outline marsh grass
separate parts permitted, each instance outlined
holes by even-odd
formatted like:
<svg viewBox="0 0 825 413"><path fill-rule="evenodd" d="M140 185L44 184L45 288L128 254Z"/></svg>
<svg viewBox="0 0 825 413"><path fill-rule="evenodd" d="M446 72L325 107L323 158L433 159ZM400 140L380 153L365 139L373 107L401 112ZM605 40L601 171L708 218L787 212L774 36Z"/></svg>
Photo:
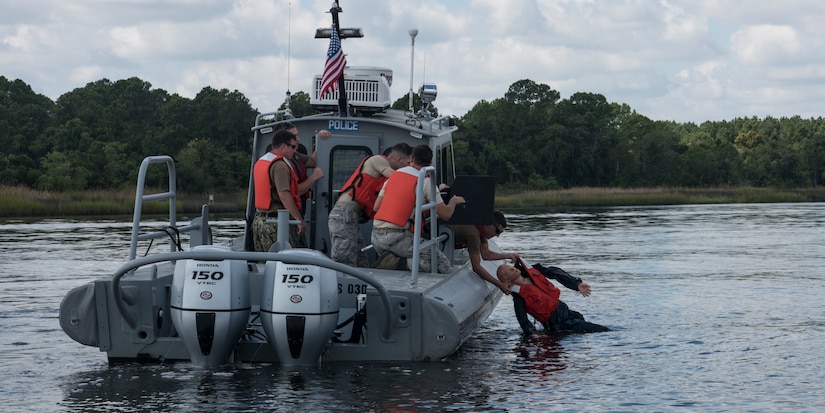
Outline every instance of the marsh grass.
<svg viewBox="0 0 825 413"><path fill-rule="evenodd" d="M750 187L710 188L603 188L584 187L561 190L516 192L499 194L496 198L496 207L502 209L527 209L553 207L569 207L655 205L703 204L740 203L820 202L825 200L825 188L789 189L755 188Z"/></svg>
<svg viewBox="0 0 825 413"><path fill-rule="evenodd" d="M535 209L559 207L578 207L697 204L743 203L825 202L825 187L796 189L782 189L739 187L723 188L598 188L586 187L561 190L510 192L500 190L495 200L496 208L505 210L520 209ZM106 190L94 190L67 192L44 191L21 187L0 186L0 217L130 215L134 213L135 196L134 189ZM209 212L242 214L246 205L246 190L240 190L229 193L216 193ZM199 213L202 206L208 203L208 194L191 194L179 193L176 200L176 212L181 213ZM162 215L168 212L168 201L152 201L144 204L143 213L149 215ZM149 189L146 194L162 191Z"/></svg>
<svg viewBox="0 0 825 413"><path fill-rule="evenodd" d="M134 214L135 196L135 189L73 191L67 192L44 191L22 187L0 186L0 217L68 216L125 215ZM233 212L242 211L246 203L246 191L240 191L236 193L214 195L215 202L210 206L210 212ZM202 205L208 203L208 195L178 193L175 202L176 211L180 213L189 212L198 213ZM143 213L149 215L168 213L168 201L148 201L143 204ZM146 194L162 192L162 190L147 189Z"/></svg>

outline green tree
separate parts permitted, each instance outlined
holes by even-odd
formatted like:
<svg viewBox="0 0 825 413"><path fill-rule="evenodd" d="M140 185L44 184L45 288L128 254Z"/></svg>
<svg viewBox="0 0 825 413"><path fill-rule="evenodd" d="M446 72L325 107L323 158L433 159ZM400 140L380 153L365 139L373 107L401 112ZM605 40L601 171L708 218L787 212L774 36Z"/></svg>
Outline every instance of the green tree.
<svg viewBox="0 0 825 413"><path fill-rule="evenodd" d="M90 181L90 187L107 188L118 188L132 185L134 178L131 176L136 174L136 170L133 166L139 159L131 159L127 142L103 142L95 141L85 154L84 168L92 172L93 177Z"/></svg>
<svg viewBox="0 0 825 413"><path fill-rule="evenodd" d="M191 140L186 148L179 153L176 160L176 168L179 176L178 185L179 189L200 193L208 193L216 190L232 188L236 183L232 181L233 174L231 169L232 165L229 153L216 145L207 138Z"/></svg>
<svg viewBox="0 0 825 413"><path fill-rule="evenodd" d="M716 185L819 186L825 181L825 121L821 118L740 118L696 124L649 120L625 104L611 103L601 94L580 92L562 100L550 86L523 79L513 83L501 98L480 101L459 120L459 130L454 137L458 174L494 175L498 184L515 189L584 186ZM24 81L0 78L0 109L0 184L25 185L54 190L119 187L134 182L137 166L146 155L174 154L180 174L180 187L194 192L245 187L249 179L250 127L257 113L241 92L206 87L193 99L169 94L136 77L112 82L105 78L61 95L56 102L35 93ZM290 107L296 116L310 115L309 95L299 91L290 97ZM149 170L149 185L166 185L165 170ZM408 110L408 97L406 93L393 103L395 109ZM414 93L415 110L423 108L420 97ZM438 116L437 107L430 106L431 115Z"/></svg>
<svg viewBox="0 0 825 413"><path fill-rule="evenodd" d="M395 109L407 111L409 110L409 94L407 93L400 97L391 105L391 109ZM413 111L417 112L423 108L424 104L418 93L413 92ZM427 110L433 118L439 117L438 108L431 102Z"/></svg>
<svg viewBox="0 0 825 413"><path fill-rule="evenodd" d="M500 136L505 137L512 144L504 146L504 153L508 160L508 168L513 174L509 181L517 187L524 187L532 189L549 189L557 186L551 159L555 154L555 145L551 113L555 110L561 94L546 84L538 84L526 78L512 83L501 102L500 108L506 122L500 130Z"/></svg>
<svg viewBox="0 0 825 413"><path fill-rule="evenodd" d="M500 134L494 129L500 127L494 118L498 113L497 109L500 105L500 101L489 102L482 100L475 105L461 120L459 130L454 137L457 149L456 173L460 175L474 175L487 174L496 177L497 183L502 184L505 176L509 176L505 159L498 149L500 145L496 140L501 140Z"/></svg>
<svg viewBox="0 0 825 413"><path fill-rule="evenodd" d="M560 102L553 113L553 120L564 127L564 134L561 138L565 146L564 152L560 154L560 182L565 186L600 186L609 184L609 177L613 175L609 156L615 143L613 125L615 118L616 107L608 103L604 95L589 93L575 93L571 97Z"/></svg>
<svg viewBox="0 0 825 413"><path fill-rule="evenodd" d="M168 99L158 110L158 126L146 131L142 140L139 153L146 155L176 154L201 132L197 125L196 108L194 102L177 94L173 94Z"/></svg>
<svg viewBox="0 0 825 413"><path fill-rule="evenodd" d="M678 156L683 150L679 143L679 137L676 131L669 122L653 121L634 112L623 117L621 127L617 132L617 138L611 158L615 167L615 183L624 186L646 186L673 185L678 174Z"/></svg>
<svg viewBox="0 0 825 413"><path fill-rule="evenodd" d="M805 177L806 184L812 187L821 186L825 181L825 127L821 127L822 130L815 131L810 135L803 138L800 148L800 170L801 175ZM821 126L824 123L820 121Z"/></svg>
<svg viewBox="0 0 825 413"><path fill-rule="evenodd" d="M0 185L22 185L30 187L34 186L40 173L37 169L37 165L31 158L26 155L22 155L11 153L7 155L0 153Z"/></svg>
<svg viewBox="0 0 825 413"><path fill-rule="evenodd" d="M48 97L35 93L28 84L18 79L10 82L5 76L0 76L0 149L3 153L24 155L29 157L33 157L30 147L32 141L44 132L52 120L55 108L54 103Z"/></svg>
<svg viewBox="0 0 825 413"><path fill-rule="evenodd" d="M247 98L237 90L232 92L227 89L216 90L210 87L204 87L193 100L194 110L194 137L207 137L216 145L229 152L236 151L251 153L251 138L250 127L254 122L257 113L251 106Z"/></svg>
<svg viewBox="0 0 825 413"><path fill-rule="evenodd" d="M557 186L550 159L554 156L555 147L554 136L549 130L549 116L560 96L558 92L543 84L538 84L529 80L520 80L511 85L504 97L491 102L481 101L468 112L461 120L461 128L456 136L457 142L466 142L466 145L458 145L458 163L461 173L477 172L496 176L497 183L512 188L526 188L545 189ZM464 166L463 156L469 157L472 165Z"/></svg>
<svg viewBox="0 0 825 413"><path fill-rule="evenodd" d="M309 115L313 113L310 103L310 95L302 91L298 92L288 96L289 106L293 116L297 118ZM286 109L286 100L277 110L282 110Z"/></svg>
<svg viewBox="0 0 825 413"><path fill-rule="evenodd" d="M89 171L75 165L72 161L72 156L64 153L55 151L48 154L41 162L42 173L37 180L36 184L39 189L48 190L64 191L71 190L81 190L87 188L87 180L90 175Z"/></svg>
<svg viewBox="0 0 825 413"><path fill-rule="evenodd" d="M722 151L716 150L716 143L710 133L691 123L673 125L676 133L680 138L679 146L684 149L678 155L678 167L674 176L674 185L691 187L728 184L727 178L730 173L724 169L725 163L720 160L723 155Z"/></svg>

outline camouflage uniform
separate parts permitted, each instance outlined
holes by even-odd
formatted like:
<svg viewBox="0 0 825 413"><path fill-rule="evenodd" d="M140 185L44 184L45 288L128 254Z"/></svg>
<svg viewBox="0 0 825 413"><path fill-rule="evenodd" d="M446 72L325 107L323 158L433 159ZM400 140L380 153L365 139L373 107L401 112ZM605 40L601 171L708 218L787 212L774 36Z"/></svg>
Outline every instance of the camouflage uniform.
<svg viewBox="0 0 825 413"><path fill-rule="evenodd" d="M260 213L256 213L252 225L253 235L253 239L255 251L262 252L268 252L271 245L277 242L278 236L277 223L270 224L265 221L270 220L277 220L275 216L269 217ZM304 236L298 236L298 229L296 225L290 225L288 240L292 248L303 248L307 247Z"/></svg>
<svg viewBox="0 0 825 413"><path fill-rule="evenodd" d="M411 259L412 255L414 239L414 234L408 230L389 230L378 228L373 228L371 241L379 255L385 251L389 251L400 257ZM419 270L423 272L429 272L431 263L430 247L420 249L419 266ZM438 249L438 260L437 269L439 273L447 273L452 270L452 266L447 257Z"/></svg>
<svg viewBox="0 0 825 413"><path fill-rule="evenodd" d="M352 266L363 267L367 267L368 263L366 255L361 249L366 245L360 231L359 224L360 212L361 208L355 201L351 201L344 204L336 204L330 213L328 218L328 222L331 239L331 246L330 257L337 262Z"/></svg>

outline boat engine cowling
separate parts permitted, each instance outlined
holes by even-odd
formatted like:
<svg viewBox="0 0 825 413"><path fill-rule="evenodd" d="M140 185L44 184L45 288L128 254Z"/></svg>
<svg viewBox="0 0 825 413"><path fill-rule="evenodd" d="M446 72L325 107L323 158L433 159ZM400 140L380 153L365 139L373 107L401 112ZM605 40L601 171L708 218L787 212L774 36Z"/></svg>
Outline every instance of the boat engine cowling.
<svg viewBox="0 0 825 413"><path fill-rule="evenodd" d="M305 366L317 364L324 348L330 340L336 327L339 312L337 271L331 269L312 265L294 264L275 261L266 263L264 274L261 313L262 324L270 342L276 349L280 363L287 366ZM306 249L289 249L281 252L289 254L303 254L329 260L325 255L318 251Z"/></svg>
<svg viewBox="0 0 825 413"><path fill-rule="evenodd" d="M188 259L176 261L171 294L170 311L173 324L177 332L188 351L193 365L204 367L215 367L226 363L235 347L249 320L250 309L249 278L246 261L242 260L233 260L213 261ZM194 247L192 251L205 250L226 251L230 248L219 246L206 245Z"/></svg>

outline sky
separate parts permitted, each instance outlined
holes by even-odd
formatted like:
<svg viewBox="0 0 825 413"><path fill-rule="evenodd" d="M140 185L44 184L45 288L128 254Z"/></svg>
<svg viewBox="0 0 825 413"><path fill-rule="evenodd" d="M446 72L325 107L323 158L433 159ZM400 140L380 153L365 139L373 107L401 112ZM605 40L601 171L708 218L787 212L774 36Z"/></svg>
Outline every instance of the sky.
<svg viewBox="0 0 825 413"><path fill-rule="evenodd" d="M650 119L697 123L747 117L821 117L825 112L825 2L812 0L520 0L341 0L341 27L362 27L365 37L342 40L349 65L386 67L393 69L392 101L404 96L424 82L437 84L436 106L442 115L464 116L478 101L503 97L512 83L524 79L548 85L566 98L578 92L603 94L608 101L626 105ZM34 91L56 100L60 95L102 79L116 80L138 77L156 88L191 98L205 87L243 92L254 108L264 113L278 109L289 90L309 92L313 75L322 73L329 39L314 39L315 28L330 27L330 0L0 0L0 75L28 83ZM409 29L419 29L412 50Z"/></svg>

